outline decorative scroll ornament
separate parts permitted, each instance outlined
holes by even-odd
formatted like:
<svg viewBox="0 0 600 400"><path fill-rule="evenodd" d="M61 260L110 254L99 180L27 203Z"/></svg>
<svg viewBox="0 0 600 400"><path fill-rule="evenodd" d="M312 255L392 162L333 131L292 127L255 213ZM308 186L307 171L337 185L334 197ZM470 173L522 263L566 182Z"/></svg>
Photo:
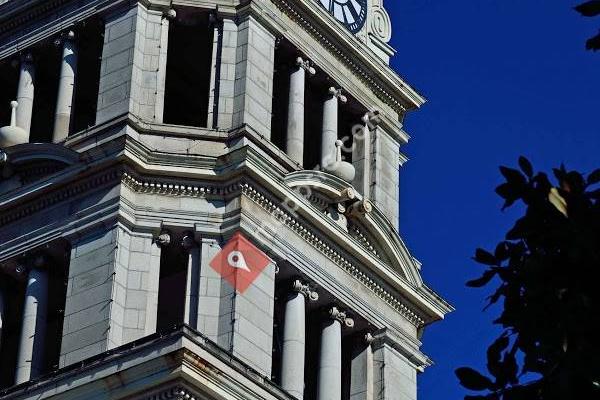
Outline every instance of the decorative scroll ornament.
<svg viewBox="0 0 600 400"><path fill-rule="evenodd" d="M347 327L350 328L354 327L354 321L352 318L348 317L346 312L341 311L336 307L334 306L329 309L328 314L331 319L339 321L342 325Z"/></svg>
<svg viewBox="0 0 600 400"><path fill-rule="evenodd" d="M371 9L371 14L370 33L385 43L390 42L392 34L391 24L391 20L389 15L382 5L381 1L375 0L373 5Z"/></svg>
<svg viewBox="0 0 600 400"><path fill-rule="evenodd" d="M292 285L292 290L303 295L308 299L312 301L316 301L319 299L319 295L316 291L312 290L310 286L308 284L304 284L299 280L295 280Z"/></svg>
<svg viewBox="0 0 600 400"><path fill-rule="evenodd" d="M309 60L305 60L301 57L297 57L296 62L296 66L303 69L310 75L315 75L316 71L314 67L312 67L311 63Z"/></svg>

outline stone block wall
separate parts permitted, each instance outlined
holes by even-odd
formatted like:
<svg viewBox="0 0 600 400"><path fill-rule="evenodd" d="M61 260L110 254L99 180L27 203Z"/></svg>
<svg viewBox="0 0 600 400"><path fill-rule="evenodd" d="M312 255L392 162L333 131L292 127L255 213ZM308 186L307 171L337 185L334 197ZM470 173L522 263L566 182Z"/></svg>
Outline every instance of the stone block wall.
<svg viewBox="0 0 600 400"><path fill-rule="evenodd" d="M388 218L398 231L399 225L399 202L400 198L399 179L399 144L387 133L382 128L378 127L371 135L371 199Z"/></svg>
<svg viewBox="0 0 600 400"><path fill-rule="evenodd" d="M120 226L116 226L109 229L101 230L87 235L73 243L70 262L60 363L61 367L67 366L153 333L156 328L160 257L160 249L152 244L152 236L135 234Z"/></svg>
<svg viewBox="0 0 600 400"><path fill-rule="evenodd" d="M275 284L275 264L272 263L262 272L248 289L242 294L237 293L223 279L223 290L220 302L219 333L218 340L219 345L226 349L264 375L270 377L272 364L273 328Z"/></svg>
<svg viewBox="0 0 600 400"><path fill-rule="evenodd" d="M246 16L238 26L234 96L233 126L236 127L246 123L268 140L271 136L271 126L275 46L275 37L255 20L252 16Z"/></svg>
<svg viewBox="0 0 600 400"><path fill-rule="evenodd" d="M229 18L224 18L221 25L215 29L213 48L213 64L211 78L211 89L209 101L209 117L208 115L209 126L214 123L214 127L221 129L229 129L233 127L234 100L234 92L236 73L238 34L238 27L233 19Z"/></svg>
<svg viewBox="0 0 600 400"><path fill-rule="evenodd" d="M146 121L162 121L164 86L164 77L166 65L166 43L168 39L168 23L163 22L162 12L147 9L138 3L133 8L106 16L105 31L96 121L101 123L128 112L133 114Z"/></svg>
<svg viewBox="0 0 600 400"><path fill-rule="evenodd" d="M417 370L409 363L407 359L386 343L384 343L379 346L375 346L373 355L374 361L374 399L379 400L417 400Z"/></svg>

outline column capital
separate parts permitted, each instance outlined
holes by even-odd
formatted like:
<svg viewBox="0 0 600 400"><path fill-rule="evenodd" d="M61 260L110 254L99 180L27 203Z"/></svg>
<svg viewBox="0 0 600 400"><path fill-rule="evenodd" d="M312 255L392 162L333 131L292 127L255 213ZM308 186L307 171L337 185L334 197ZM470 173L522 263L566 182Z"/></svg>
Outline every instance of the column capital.
<svg viewBox="0 0 600 400"><path fill-rule="evenodd" d="M311 63L309 60L305 60L301 57L300 56L296 58L296 66L303 69L310 75L315 75L316 71L314 67L312 67Z"/></svg>
<svg viewBox="0 0 600 400"><path fill-rule="evenodd" d="M343 94L342 89L337 88L332 86L328 90L328 94L333 97L337 98L340 102L345 103L347 102L347 97L344 95Z"/></svg>
<svg viewBox="0 0 600 400"><path fill-rule="evenodd" d="M198 243L196 241L193 233L192 232L189 232L185 233L181 241L181 246L188 252L198 247Z"/></svg>
<svg viewBox="0 0 600 400"><path fill-rule="evenodd" d="M328 317L333 320L340 322L343 326L350 328L354 327L354 321L352 318L348 317L347 312L343 311L342 311L335 306L332 306L328 311Z"/></svg>
<svg viewBox="0 0 600 400"><path fill-rule="evenodd" d="M167 231L162 231L158 236L154 238L154 243L155 243L160 247L168 246L171 243L172 239L171 234Z"/></svg>
<svg viewBox="0 0 600 400"><path fill-rule="evenodd" d="M312 301L316 301L319 299L319 295L316 291L312 290L309 284L305 284L303 283L299 280L295 280L292 284L292 291L295 292L299 293L304 296L308 299Z"/></svg>
<svg viewBox="0 0 600 400"><path fill-rule="evenodd" d="M177 13L175 9L171 8L169 8L163 12L163 17L169 20L173 20L177 17Z"/></svg>

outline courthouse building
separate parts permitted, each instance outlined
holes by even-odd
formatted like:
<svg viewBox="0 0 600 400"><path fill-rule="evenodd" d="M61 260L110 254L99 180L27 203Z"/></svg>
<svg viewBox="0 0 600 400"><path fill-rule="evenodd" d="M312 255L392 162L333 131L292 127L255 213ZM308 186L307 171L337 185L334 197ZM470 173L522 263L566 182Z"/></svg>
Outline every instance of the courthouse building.
<svg viewBox="0 0 600 400"><path fill-rule="evenodd" d="M416 400L418 375L433 363L420 349L423 330L453 309L421 280L421 266L399 236L399 168L407 159L400 151L410 138L403 126L404 116L424 104L424 98L389 67L391 22L382 0L0 0L0 399L204 399Z"/></svg>

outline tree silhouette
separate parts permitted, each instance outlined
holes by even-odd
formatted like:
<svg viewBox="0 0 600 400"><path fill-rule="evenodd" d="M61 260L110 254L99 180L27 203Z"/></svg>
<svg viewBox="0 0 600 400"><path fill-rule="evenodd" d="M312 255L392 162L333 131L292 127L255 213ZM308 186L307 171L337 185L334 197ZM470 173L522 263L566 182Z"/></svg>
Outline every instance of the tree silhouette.
<svg viewBox="0 0 600 400"><path fill-rule="evenodd" d="M600 182L600 169L584 177L581 173L574 171L569 172L563 167L553 170L559 186L554 186L546 174L534 172L530 162L523 157L519 161L520 170L503 167L499 168L506 181L495 190L505 201L503 209L521 201L525 207L525 213L492 252L481 249L476 250L474 260L487 267L482 276L467 283L468 287L482 287L492 282L500 283L489 299L489 306L502 300L504 309L495 324L502 326L504 332L487 349L487 374L482 374L470 368L458 368L455 373L464 387L482 394L466 396L464 400L583 400L600 399L600 191L597 187Z"/></svg>
<svg viewBox="0 0 600 400"><path fill-rule="evenodd" d="M575 10L585 17L595 17L600 15L600 0L592 0L583 3L575 7ZM595 51L600 50L600 32L599 34L589 39L586 44L586 49Z"/></svg>

